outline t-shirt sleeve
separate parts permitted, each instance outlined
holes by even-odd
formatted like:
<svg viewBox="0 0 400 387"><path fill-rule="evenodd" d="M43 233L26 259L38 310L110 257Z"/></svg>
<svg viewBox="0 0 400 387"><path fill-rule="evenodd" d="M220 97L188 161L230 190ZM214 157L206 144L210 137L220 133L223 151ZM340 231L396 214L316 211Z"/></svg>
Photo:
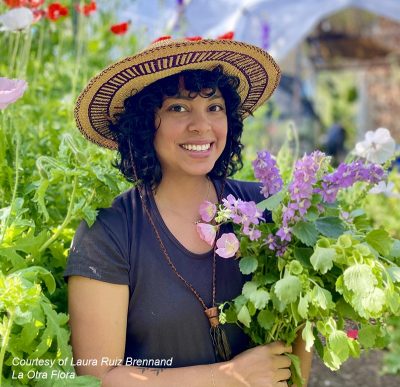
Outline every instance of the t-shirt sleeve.
<svg viewBox="0 0 400 387"><path fill-rule="evenodd" d="M69 276L76 275L82 276L106 282L129 285L129 269L128 250L126 242L126 230L120 216L113 214L107 211L100 211L96 220L90 228L85 221L81 222L76 232L72 242L64 274L64 278L67 280Z"/></svg>

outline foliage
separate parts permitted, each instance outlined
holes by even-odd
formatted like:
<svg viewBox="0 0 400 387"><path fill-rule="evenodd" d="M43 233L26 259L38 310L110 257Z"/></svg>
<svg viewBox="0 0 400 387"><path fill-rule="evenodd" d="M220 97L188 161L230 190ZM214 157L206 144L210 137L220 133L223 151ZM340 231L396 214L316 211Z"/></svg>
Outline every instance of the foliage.
<svg viewBox="0 0 400 387"><path fill-rule="evenodd" d="M314 345L321 358L330 369L336 370L350 357L358 357L362 348L384 348L389 342L388 317L400 315L400 241L391 237L385 229L374 225L367 217L362 207L371 185L377 183L384 178L384 171L380 166L358 160L339 165L336 170L329 165L329 158L318 151L294 161L293 152L285 157L278 155L277 160L281 174L275 174L276 163L266 151L259 153L253 164L256 177L262 181L262 191L268 198L257 205L259 209L271 211L273 223L259 222L260 215L251 204L230 197L221 205L216 213L215 221L219 224L231 221L240 242L239 265L243 274L251 274L251 279L244 284L241 295L221 306L221 322L234 323L242 327L256 345L281 340L291 344L300 333L308 350ZM358 327L358 338L349 337L345 329L345 320L352 320ZM294 372L296 383L301 383Z"/></svg>
<svg viewBox="0 0 400 387"><path fill-rule="evenodd" d="M77 93L93 75L111 61L111 55L129 55L136 46L135 36L115 36L109 32L109 24L113 17L109 10L99 10L89 17L75 12L73 5L76 1L62 2L70 8L70 16L53 22L43 18L26 30L14 32L0 32L0 76L25 78L29 86L22 100L0 112L0 334L1 338L0 371L2 386L38 385L42 386L73 385L99 385L93 378L76 377L72 365L57 365L59 360L65 358L72 359L67 322L66 285L62 276L69 247L75 230L80 220L85 219L89 225L93 223L98 208L109 206L116 195L129 188L111 165L115 155L87 143L75 128L72 112ZM23 359L46 359L55 361L55 366L15 366L12 361L16 357ZM29 378L27 373L31 370L48 374L47 380L44 376ZM73 377L64 379L60 374L52 375L51 371L70 372ZM5 4L1 3L0 13L6 10ZM20 372L21 379L11 378Z"/></svg>

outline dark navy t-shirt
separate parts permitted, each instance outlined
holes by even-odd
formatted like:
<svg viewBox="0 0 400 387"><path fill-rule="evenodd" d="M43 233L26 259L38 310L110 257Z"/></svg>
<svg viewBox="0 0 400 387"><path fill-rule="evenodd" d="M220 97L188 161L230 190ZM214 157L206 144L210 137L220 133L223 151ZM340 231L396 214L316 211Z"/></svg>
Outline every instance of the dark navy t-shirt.
<svg viewBox="0 0 400 387"><path fill-rule="evenodd" d="M126 338L125 359L127 364L134 359L173 359L168 364L175 367L215 363L215 357L209 332L210 326L201 304L193 294L176 275L166 261L154 232L142 208L138 191L133 188L123 193L116 198L110 208L101 209L93 226L89 228L85 221L81 222L73 240L64 276L77 275L111 283L128 285L130 291ZM157 228L170 257L180 274L195 288L208 306L212 304L212 252L197 254L188 251L167 228L157 208L153 196L146 199ZM216 255L216 300L219 304L240 295L245 278L238 268L238 260L222 258ZM243 200L259 202L265 198L260 193L260 183L242 182L228 179L225 186L223 198L231 194ZM224 324L224 328L228 336L233 356L249 348L249 340L239 327L233 324ZM218 194L222 185L220 180L213 180Z"/></svg>

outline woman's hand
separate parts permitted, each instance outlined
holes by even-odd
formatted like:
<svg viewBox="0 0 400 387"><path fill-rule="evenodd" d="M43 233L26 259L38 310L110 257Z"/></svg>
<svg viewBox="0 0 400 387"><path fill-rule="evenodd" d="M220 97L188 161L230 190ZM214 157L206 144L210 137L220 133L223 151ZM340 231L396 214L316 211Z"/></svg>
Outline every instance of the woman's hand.
<svg viewBox="0 0 400 387"><path fill-rule="evenodd" d="M246 351L240 354L231 360L222 364L215 364L219 374L231 378L230 386L235 387L282 387L287 386L287 381L291 375L289 368L291 364L291 360L284 353L292 353L292 347L286 347L283 343L277 342L271 344L259 346Z"/></svg>

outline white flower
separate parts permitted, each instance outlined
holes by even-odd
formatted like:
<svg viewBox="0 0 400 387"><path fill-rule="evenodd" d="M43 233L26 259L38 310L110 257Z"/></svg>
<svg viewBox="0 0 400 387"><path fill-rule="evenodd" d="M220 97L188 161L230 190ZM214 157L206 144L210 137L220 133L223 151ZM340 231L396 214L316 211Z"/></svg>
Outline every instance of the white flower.
<svg viewBox="0 0 400 387"><path fill-rule="evenodd" d="M393 156L395 152L395 140L392 138L389 130L385 128L379 128L374 131L368 131L365 135L365 140L356 144L355 149L355 153L356 155L367 159L369 162L383 164Z"/></svg>
<svg viewBox="0 0 400 387"><path fill-rule="evenodd" d="M400 198L400 194L392 192L395 186L393 182L391 182L385 183L384 181L380 181L380 182L369 190L369 194L383 194L388 197L396 198Z"/></svg>
<svg viewBox="0 0 400 387"><path fill-rule="evenodd" d="M25 29L32 25L34 18L33 12L29 9L25 7L19 7L10 10L4 14L0 15L0 30L7 31L17 31Z"/></svg>
<svg viewBox="0 0 400 387"><path fill-rule="evenodd" d="M379 194L383 193L386 194L390 194L393 192L394 184L393 182L389 182L387 183L384 181L380 181L379 183L370 189L369 193L372 194Z"/></svg>

